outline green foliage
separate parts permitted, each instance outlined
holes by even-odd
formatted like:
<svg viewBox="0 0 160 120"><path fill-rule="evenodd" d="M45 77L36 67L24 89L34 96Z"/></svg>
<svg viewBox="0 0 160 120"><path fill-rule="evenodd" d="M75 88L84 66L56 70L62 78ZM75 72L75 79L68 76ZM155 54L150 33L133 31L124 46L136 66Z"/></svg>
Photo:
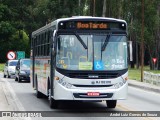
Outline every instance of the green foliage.
<svg viewBox="0 0 160 120"><path fill-rule="evenodd" d="M11 21L9 21L9 18L11 17L7 17L11 15L11 11L8 7L8 6L1 3L0 4L0 34L1 38L0 36L0 41L3 41L9 39L9 38L13 33L15 31L14 27L11 23Z"/></svg>
<svg viewBox="0 0 160 120"><path fill-rule="evenodd" d="M141 79L141 70L140 69L136 70L138 69L129 69L129 74L128 72L129 79L133 80L137 80L140 81Z"/></svg>
<svg viewBox="0 0 160 120"><path fill-rule="evenodd" d="M1 35L0 41L9 39L10 36L14 33L15 29L11 24L9 21L1 21L0 24L0 37Z"/></svg>
<svg viewBox="0 0 160 120"><path fill-rule="evenodd" d="M7 20L6 13L8 15L10 11L9 9L6 5L0 4L0 20Z"/></svg>
<svg viewBox="0 0 160 120"><path fill-rule="evenodd" d="M0 63L0 71L2 72L4 70L4 66L5 64L4 63Z"/></svg>
<svg viewBox="0 0 160 120"><path fill-rule="evenodd" d="M78 0L71 0L73 1L69 0L62 1L58 0L49 0L48 5L47 4L49 11L50 9L50 13L52 16L53 17L49 19L55 19L63 17L69 17L78 15L83 12L81 11L79 11L78 2Z"/></svg>
<svg viewBox="0 0 160 120"><path fill-rule="evenodd" d="M10 40L2 43L2 41L0 44L4 44L0 47L0 52L1 50L2 54L0 61L1 63L6 61L7 60L6 56L9 50L10 52L11 50L16 52L17 51L25 51L26 55L26 57L30 57L29 55L30 49L29 38L25 31L21 30L20 31L16 31L9 39Z"/></svg>
<svg viewBox="0 0 160 120"><path fill-rule="evenodd" d="M26 57L29 57L29 51L30 47L29 42L29 38L25 31L21 30L19 31L17 31L12 37L12 42L11 40L12 44L12 49L16 51L25 51L26 55ZM17 45L19 46L14 46Z"/></svg>
<svg viewBox="0 0 160 120"><path fill-rule="evenodd" d="M0 43L2 47L0 48L3 52L3 56L6 56L6 52L11 49L16 50L22 50L26 51L29 57L30 45L29 38L31 38L31 33L35 30L41 27L58 18L65 17L77 16L79 15L84 16L82 15L90 16L93 10L93 0L33 0L0 0ZM106 0L106 5L104 4L103 0L95 0L95 16L102 17L103 7L106 6L106 13L106 17L110 17L124 19L128 22L129 39L140 44L141 40L141 31L142 15L141 13L142 9L142 5L141 0ZM150 53L150 58L157 55L158 51L160 54L160 49L158 50L160 46L156 46L160 43L157 42L160 38L158 38L159 34L160 22L160 17L157 12L158 10L158 5L160 5L160 0L144 0L145 12L144 16L145 18L144 38L145 42L145 47ZM156 48L158 49L151 49Z"/></svg>

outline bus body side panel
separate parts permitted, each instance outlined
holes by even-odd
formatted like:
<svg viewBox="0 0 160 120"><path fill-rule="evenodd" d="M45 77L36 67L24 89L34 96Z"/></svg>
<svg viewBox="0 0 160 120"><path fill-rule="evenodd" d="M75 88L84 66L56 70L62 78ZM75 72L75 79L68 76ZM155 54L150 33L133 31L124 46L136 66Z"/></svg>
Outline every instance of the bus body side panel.
<svg viewBox="0 0 160 120"><path fill-rule="evenodd" d="M30 66L30 81L33 88L35 87L34 84L34 61L32 53L33 55L33 48L30 52L31 55L30 56L31 63Z"/></svg>
<svg viewBox="0 0 160 120"><path fill-rule="evenodd" d="M44 94L47 95L48 91L48 79L50 75L50 68L49 61L50 61L48 56L47 60L45 57L45 59L41 58L37 58L35 61L35 75L37 76L38 88L39 91Z"/></svg>

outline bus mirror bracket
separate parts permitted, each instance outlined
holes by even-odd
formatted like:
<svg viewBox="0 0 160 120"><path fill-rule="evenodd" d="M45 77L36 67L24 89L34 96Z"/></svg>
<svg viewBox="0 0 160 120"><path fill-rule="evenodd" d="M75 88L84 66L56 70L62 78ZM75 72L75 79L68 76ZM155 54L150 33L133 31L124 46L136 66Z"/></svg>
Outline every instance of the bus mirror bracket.
<svg viewBox="0 0 160 120"><path fill-rule="evenodd" d="M53 42L54 43L56 35L56 30L54 30L53 33L53 40L52 38Z"/></svg>
<svg viewBox="0 0 160 120"><path fill-rule="evenodd" d="M57 55L56 54L55 46L56 42L55 43L56 39L55 41L56 36L56 32L58 31L54 30L53 32L53 36L52 41L53 42L52 45L53 45L52 50L53 56Z"/></svg>
<svg viewBox="0 0 160 120"><path fill-rule="evenodd" d="M52 54L55 58L56 54L56 50L55 52L54 48L52 48Z"/></svg>

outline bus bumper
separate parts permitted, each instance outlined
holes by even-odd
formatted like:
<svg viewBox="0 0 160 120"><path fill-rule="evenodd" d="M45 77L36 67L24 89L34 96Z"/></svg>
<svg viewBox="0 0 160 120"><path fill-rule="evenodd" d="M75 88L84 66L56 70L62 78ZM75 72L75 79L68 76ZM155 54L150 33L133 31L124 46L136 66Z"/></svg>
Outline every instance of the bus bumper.
<svg viewBox="0 0 160 120"><path fill-rule="evenodd" d="M65 87L60 84L57 83L56 87L55 85L54 94L54 99L57 100L88 100L86 101L90 100L93 101L93 100L97 101L95 100L114 100L127 99L128 85L127 81L124 85L117 89L113 88L101 87L103 88L85 88L81 87L83 88L78 87L76 90L76 88L72 89L70 87L70 89ZM93 95L90 96L88 93L93 93ZM98 92L98 95L95 95L97 94ZM60 92L55 92L58 91ZM94 95L95 92L96 94Z"/></svg>

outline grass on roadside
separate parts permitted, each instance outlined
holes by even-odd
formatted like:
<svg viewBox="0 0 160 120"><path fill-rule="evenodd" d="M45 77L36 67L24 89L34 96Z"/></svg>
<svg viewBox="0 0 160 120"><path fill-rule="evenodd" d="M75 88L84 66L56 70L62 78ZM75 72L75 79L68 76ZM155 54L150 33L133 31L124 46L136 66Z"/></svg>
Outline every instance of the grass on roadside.
<svg viewBox="0 0 160 120"><path fill-rule="evenodd" d="M131 69L130 67L129 71L128 75L129 73L128 77L129 75L129 79L136 80L140 81L141 77L141 70L139 69Z"/></svg>
<svg viewBox="0 0 160 120"><path fill-rule="evenodd" d="M138 69L134 68L129 68L129 79L140 81L141 79L141 68ZM149 66L145 66L144 68L144 72L145 71L151 72L156 74L160 74L160 70L150 70Z"/></svg>
<svg viewBox="0 0 160 120"><path fill-rule="evenodd" d="M4 63L0 63L0 71L1 73L4 69L4 65L6 65Z"/></svg>

